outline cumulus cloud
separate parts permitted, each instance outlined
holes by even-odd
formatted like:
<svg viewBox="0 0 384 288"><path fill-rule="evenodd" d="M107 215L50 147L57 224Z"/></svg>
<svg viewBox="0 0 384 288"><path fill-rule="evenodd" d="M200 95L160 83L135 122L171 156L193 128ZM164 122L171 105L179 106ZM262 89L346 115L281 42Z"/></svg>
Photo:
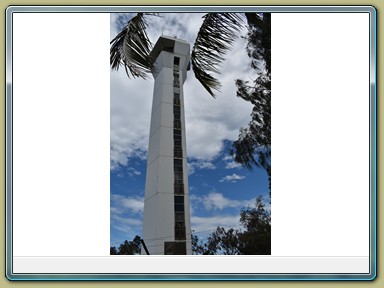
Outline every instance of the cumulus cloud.
<svg viewBox="0 0 384 288"><path fill-rule="evenodd" d="M230 182L234 183L238 181L239 180L240 180L247 178L245 176L241 176L234 173L235 174L229 175L228 175L224 177L220 180L218 181L223 182Z"/></svg>
<svg viewBox="0 0 384 288"><path fill-rule="evenodd" d="M191 225L192 229L197 236L202 239L202 235L208 235L215 230L219 226L226 228L233 228L237 229L241 228L239 221L239 214L235 215L219 215L208 217L199 217L195 216L191 217Z"/></svg>
<svg viewBox="0 0 384 288"><path fill-rule="evenodd" d="M128 170L128 175L132 177L133 176L137 176L141 175L141 172L132 167L129 167Z"/></svg>
<svg viewBox="0 0 384 288"><path fill-rule="evenodd" d="M216 166L212 163L208 161L200 160L196 160L198 161L194 161L188 162L188 174L191 175L195 173L196 169L209 169L211 170L216 169Z"/></svg>
<svg viewBox="0 0 384 288"><path fill-rule="evenodd" d="M151 98L152 90L147 84L152 80L145 81L140 79L130 80L120 72L111 72L110 105L110 130L111 160L111 169L115 169L120 165L127 165L129 157L137 156L138 157L145 157L148 144L151 104ZM137 86L134 90L132 85Z"/></svg>
<svg viewBox="0 0 384 288"><path fill-rule="evenodd" d="M238 207L242 205L241 201L229 199L224 197L221 193L211 193L206 196L204 196L203 202L206 209L208 210L217 209L221 210L228 207Z"/></svg>
<svg viewBox="0 0 384 288"><path fill-rule="evenodd" d="M226 166L225 167L226 169L230 169L239 168L242 166L241 164L237 163L232 159L235 159L231 156L229 155L222 158L222 159L225 163Z"/></svg>
<svg viewBox="0 0 384 288"><path fill-rule="evenodd" d="M111 228L118 232L122 233L120 237L129 237L126 235L133 235L140 234L141 229L142 225L142 214L144 206L144 199L139 197L130 197L117 194L112 194L111 197L110 218L110 222ZM120 243L127 238L121 238L124 240L113 240L112 242Z"/></svg>
<svg viewBox="0 0 384 288"><path fill-rule="evenodd" d="M116 214L113 214L111 218L113 220L120 223L120 224L128 226L140 226L142 225L142 221L140 219L125 217L120 216Z"/></svg>
<svg viewBox="0 0 384 288"><path fill-rule="evenodd" d="M187 154L191 158L206 161L211 161L223 150L223 140L235 140L238 135L239 128L244 126L249 122L252 105L236 97L235 78L249 79L251 72L249 66L250 62L245 52L245 40L240 38L234 44L232 51L227 55L227 59L222 66L222 74L216 75L222 84L221 92L217 94L216 100L211 97L194 77L192 70L188 72L188 76L184 86ZM111 109L111 132L110 137L111 145L111 169L117 169L120 165L127 166L131 157L141 157L145 159L147 151L153 89L153 79L128 79L123 68L118 71L112 71L110 79ZM161 34L173 36L187 40L192 46L199 28L203 20L202 14L192 13L165 13L160 17L148 17L148 35L154 44ZM125 14L111 14L111 39L116 35L118 31L133 15ZM211 169L207 167L199 169Z"/></svg>
<svg viewBox="0 0 384 288"><path fill-rule="evenodd" d="M192 205L202 205L205 209L209 211L214 210L222 210L228 208L238 208L249 207L253 202L254 204L254 198L249 200L240 200L232 199L225 197L222 193L216 192L211 192L207 195L201 196L191 195L191 199Z"/></svg>
<svg viewBox="0 0 384 288"><path fill-rule="evenodd" d="M111 213L111 226L115 229L119 231L124 233L131 234L137 233L138 230L141 229L142 223L141 219L132 218L128 217L123 217L117 214L115 214Z"/></svg>
<svg viewBox="0 0 384 288"><path fill-rule="evenodd" d="M111 197L111 211L115 214L121 214L129 212L136 213L142 213L144 208L144 198L139 197L135 196L133 197L129 197L117 194L112 194Z"/></svg>
<svg viewBox="0 0 384 288"><path fill-rule="evenodd" d="M240 168L242 165L233 161L227 163L226 164L225 168L228 169Z"/></svg>

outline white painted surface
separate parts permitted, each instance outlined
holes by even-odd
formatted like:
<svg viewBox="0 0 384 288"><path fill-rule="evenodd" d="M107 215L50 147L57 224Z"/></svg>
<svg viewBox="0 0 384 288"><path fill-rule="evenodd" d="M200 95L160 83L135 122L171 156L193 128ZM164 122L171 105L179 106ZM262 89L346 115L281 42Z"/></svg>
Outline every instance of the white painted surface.
<svg viewBox="0 0 384 288"><path fill-rule="evenodd" d="M13 256L109 256L110 239L109 235L110 227L110 141L109 36L110 14L104 13L13 13L13 180Z"/></svg>
<svg viewBox="0 0 384 288"><path fill-rule="evenodd" d="M369 73L369 13L272 13L272 185L272 256L369 256L369 201L370 197L369 184L369 119L370 90Z"/></svg>
<svg viewBox="0 0 384 288"><path fill-rule="evenodd" d="M149 143L144 210L143 231L143 238L151 255L164 255L164 242L169 241L175 241L174 178L174 149L173 126L174 126L173 99L174 90L173 85L174 76L173 74L174 68L173 64L175 55L180 58L180 62L179 66L182 71L181 75L186 75L186 71L189 59L189 44L176 42L174 48L175 54L164 51L160 52L155 64L156 69L154 75L155 79ZM192 254L191 243L190 212L189 205L188 178L186 151L185 123L183 103L183 92L182 85L185 80L185 77L180 84L181 115L182 135L183 163L184 201L186 234L187 254ZM143 248L142 254L146 254Z"/></svg>

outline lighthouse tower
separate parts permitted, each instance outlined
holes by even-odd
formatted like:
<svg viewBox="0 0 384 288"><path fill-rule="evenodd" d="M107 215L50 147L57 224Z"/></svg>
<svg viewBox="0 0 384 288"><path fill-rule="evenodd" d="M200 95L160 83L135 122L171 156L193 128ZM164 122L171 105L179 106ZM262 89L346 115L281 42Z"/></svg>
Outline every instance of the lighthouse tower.
<svg viewBox="0 0 384 288"><path fill-rule="evenodd" d="M191 235L188 182L186 147L183 86L189 69L190 51L190 45L185 41L173 37L161 36L155 45L150 55L155 61L152 73L155 79L151 117L151 121L148 154L144 211L143 232L142 237L151 255L185 255L192 254L191 243ZM145 254L144 249L141 254Z"/></svg>

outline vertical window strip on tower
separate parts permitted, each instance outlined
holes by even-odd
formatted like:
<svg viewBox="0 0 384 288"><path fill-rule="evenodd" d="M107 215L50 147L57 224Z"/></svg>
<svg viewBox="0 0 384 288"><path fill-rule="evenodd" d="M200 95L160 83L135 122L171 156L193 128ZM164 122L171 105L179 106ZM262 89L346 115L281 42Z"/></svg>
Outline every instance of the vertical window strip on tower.
<svg viewBox="0 0 384 288"><path fill-rule="evenodd" d="M174 69L173 73L174 79L173 83L174 89L173 109L174 117L173 137L174 137L174 197L175 228L175 240L186 240L185 217L184 196L183 161L182 141L181 118L181 106L179 90L180 84L180 79L179 68L180 58L176 57L174 59Z"/></svg>

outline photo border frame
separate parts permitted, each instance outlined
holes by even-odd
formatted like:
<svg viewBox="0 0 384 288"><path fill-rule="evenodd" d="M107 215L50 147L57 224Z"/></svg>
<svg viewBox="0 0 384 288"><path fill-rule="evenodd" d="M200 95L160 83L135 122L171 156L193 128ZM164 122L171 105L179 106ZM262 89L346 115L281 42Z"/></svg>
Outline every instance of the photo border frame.
<svg viewBox="0 0 384 288"><path fill-rule="evenodd" d="M376 82L377 66L377 30L376 9L371 6L344 6L340 5L330 6L199 6L174 6L160 5L158 6L10 6L6 11L6 79L9 79L6 88L6 167L6 275L9 280L193 280L197 281L218 280L349 280L371 280L376 277L377 263L377 175L377 154L376 150L377 136L377 101L376 97L377 86ZM91 13L168 12L241 12L253 10L259 12L284 13L357 13L361 12L370 14L370 215L370 274L326 274L322 275L316 274L204 274L94 274L13 274L12 269L12 164L12 108L12 75L7 75L13 71L7 67L12 67L12 13Z"/></svg>

